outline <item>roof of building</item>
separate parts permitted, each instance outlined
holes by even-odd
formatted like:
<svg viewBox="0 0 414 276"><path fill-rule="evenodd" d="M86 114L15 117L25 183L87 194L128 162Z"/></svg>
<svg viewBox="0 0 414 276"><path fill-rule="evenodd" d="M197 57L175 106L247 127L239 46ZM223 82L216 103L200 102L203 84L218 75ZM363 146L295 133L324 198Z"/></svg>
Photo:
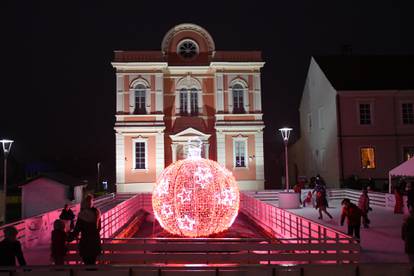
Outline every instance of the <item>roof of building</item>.
<svg viewBox="0 0 414 276"><path fill-rule="evenodd" d="M379 55L365 56L343 55L341 56L315 56L314 59L326 76L336 90L393 90L414 89L414 76L413 72L414 66L414 55Z"/></svg>
<svg viewBox="0 0 414 276"><path fill-rule="evenodd" d="M26 181L19 185L19 187L26 185L38 179L43 178L47 178L53 180L67 186L73 187L76 186L86 185L82 181L72 176L59 172L48 172L46 173L42 173L34 177L27 180Z"/></svg>
<svg viewBox="0 0 414 276"><path fill-rule="evenodd" d="M193 64L195 61L187 62L192 65L207 65L211 62L263 62L261 51L216 51L212 57L207 57L200 62L201 64ZM167 58L163 55L161 51L119 51L114 51L114 62L168 62ZM180 62L183 63L183 61Z"/></svg>

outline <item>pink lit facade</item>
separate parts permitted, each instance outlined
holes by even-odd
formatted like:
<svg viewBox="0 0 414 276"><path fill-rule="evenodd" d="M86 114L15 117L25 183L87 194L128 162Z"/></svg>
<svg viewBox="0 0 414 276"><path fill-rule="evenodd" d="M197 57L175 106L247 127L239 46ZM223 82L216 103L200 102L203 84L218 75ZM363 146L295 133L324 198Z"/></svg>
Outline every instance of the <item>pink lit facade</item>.
<svg viewBox="0 0 414 276"><path fill-rule="evenodd" d="M233 173L242 190L260 190L264 188L263 147L263 131L264 125L262 120L260 71L264 64L260 52L250 51L216 51L213 39L205 29L193 24L183 24L173 27L164 37L159 51L116 51L113 66L116 70L117 109L115 126L116 136L116 172L117 192L135 192L152 191L157 178L166 166L187 156L187 143L188 138L199 138L203 143L201 156L217 161Z"/></svg>
<svg viewBox="0 0 414 276"><path fill-rule="evenodd" d="M367 179L371 177L375 179L386 180L388 176L388 171L414 155L414 89L354 90L337 90L313 57L310 64L299 111L300 111L301 137L295 144L290 147L290 157L291 181L296 181L295 177L300 176L312 177L319 173L324 177L330 187L339 187L340 181L354 175L362 179Z"/></svg>

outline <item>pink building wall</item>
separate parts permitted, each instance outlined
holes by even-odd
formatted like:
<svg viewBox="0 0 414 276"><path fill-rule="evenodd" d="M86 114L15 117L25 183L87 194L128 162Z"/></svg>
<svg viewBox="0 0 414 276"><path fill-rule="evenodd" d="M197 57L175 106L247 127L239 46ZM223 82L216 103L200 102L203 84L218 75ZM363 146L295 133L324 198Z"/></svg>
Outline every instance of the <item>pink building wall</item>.
<svg viewBox="0 0 414 276"><path fill-rule="evenodd" d="M156 181L156 165L155 167L156 162L155 157L155 137L153 136L143 137L147 139L148 155L148 169L142 170L137 170L133 168L133 139L137 137L126 136L125 139L125 153L126 151L125 160L126 158L125 167L125 183L132 182L130 183L139 182L146 182L148 183Z"/></svg>
<svg viewBox="0 0 414 276"><path fill-rule="evenodd" d="M343 91L339 92L340 123L341 129L340 133L342 141L342 154L343 174L346 179L351 175L356 175L360 178L387 178L388 171L403 162L403 147L406 146L414 147L414 125L404 125L402 122L402 111L401 106L403 102L409 102L414 103L414 91L397 91L389 90L387 91ZM363 169L361 164L360 147L373 147L375 150L375 156L376 168L372 169ZM369 125L359 125L359 103L371 103L371 117L372 123Z"/></svg>

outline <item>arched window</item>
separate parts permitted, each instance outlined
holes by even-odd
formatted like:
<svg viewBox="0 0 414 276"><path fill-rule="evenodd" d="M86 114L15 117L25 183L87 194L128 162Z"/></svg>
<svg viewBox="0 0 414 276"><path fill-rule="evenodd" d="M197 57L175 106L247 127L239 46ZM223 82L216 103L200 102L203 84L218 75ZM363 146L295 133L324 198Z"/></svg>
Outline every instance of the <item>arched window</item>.
<svg viewBox="0 0 414 276"><path fill-rule="evenodd" d="M245 113L244 102L244 89L242 85L238 83L234 85L233 85L232 89L233 105L233 113Z"/></svg>
<svg viewBox="0 0 414 276"><path fill-rule="evenodd" d="M176 86L175 108L176 108L177 115L186 116L198 116L203 111L202 104L203 101L202 96L201 83L197 79L193 78L189 75L184 77L177 81Z"/></svg>
<svg viewBox="0 0 414 276"><path fill-rule="evenodd" d="M146 88L143 84L139 84L137 85L136 85L134 90L135 92L135 105L134 114L146 114Z"/></svg>
<svg viewBox="0 0 414 276"><path fill-rule="evenodd" d="M188 90L186 88L182 88L180 91L180 114L183 115L187 115L188 113Z"/></svg>

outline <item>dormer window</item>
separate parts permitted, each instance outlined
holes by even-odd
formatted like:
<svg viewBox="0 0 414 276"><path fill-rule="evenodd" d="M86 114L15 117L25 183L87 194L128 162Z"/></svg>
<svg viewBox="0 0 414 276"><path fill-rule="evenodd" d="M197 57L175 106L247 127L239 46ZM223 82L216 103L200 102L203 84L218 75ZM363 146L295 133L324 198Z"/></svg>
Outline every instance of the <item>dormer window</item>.
<svg viewBox="0 0 414 276"><path fill-rule="evenodd" d="M198 55L199 49L197 43L190 39L185 39L179 43L177 47L177 51L178 55L184 59L189 60L193 59L194 58Z"/></svg>

